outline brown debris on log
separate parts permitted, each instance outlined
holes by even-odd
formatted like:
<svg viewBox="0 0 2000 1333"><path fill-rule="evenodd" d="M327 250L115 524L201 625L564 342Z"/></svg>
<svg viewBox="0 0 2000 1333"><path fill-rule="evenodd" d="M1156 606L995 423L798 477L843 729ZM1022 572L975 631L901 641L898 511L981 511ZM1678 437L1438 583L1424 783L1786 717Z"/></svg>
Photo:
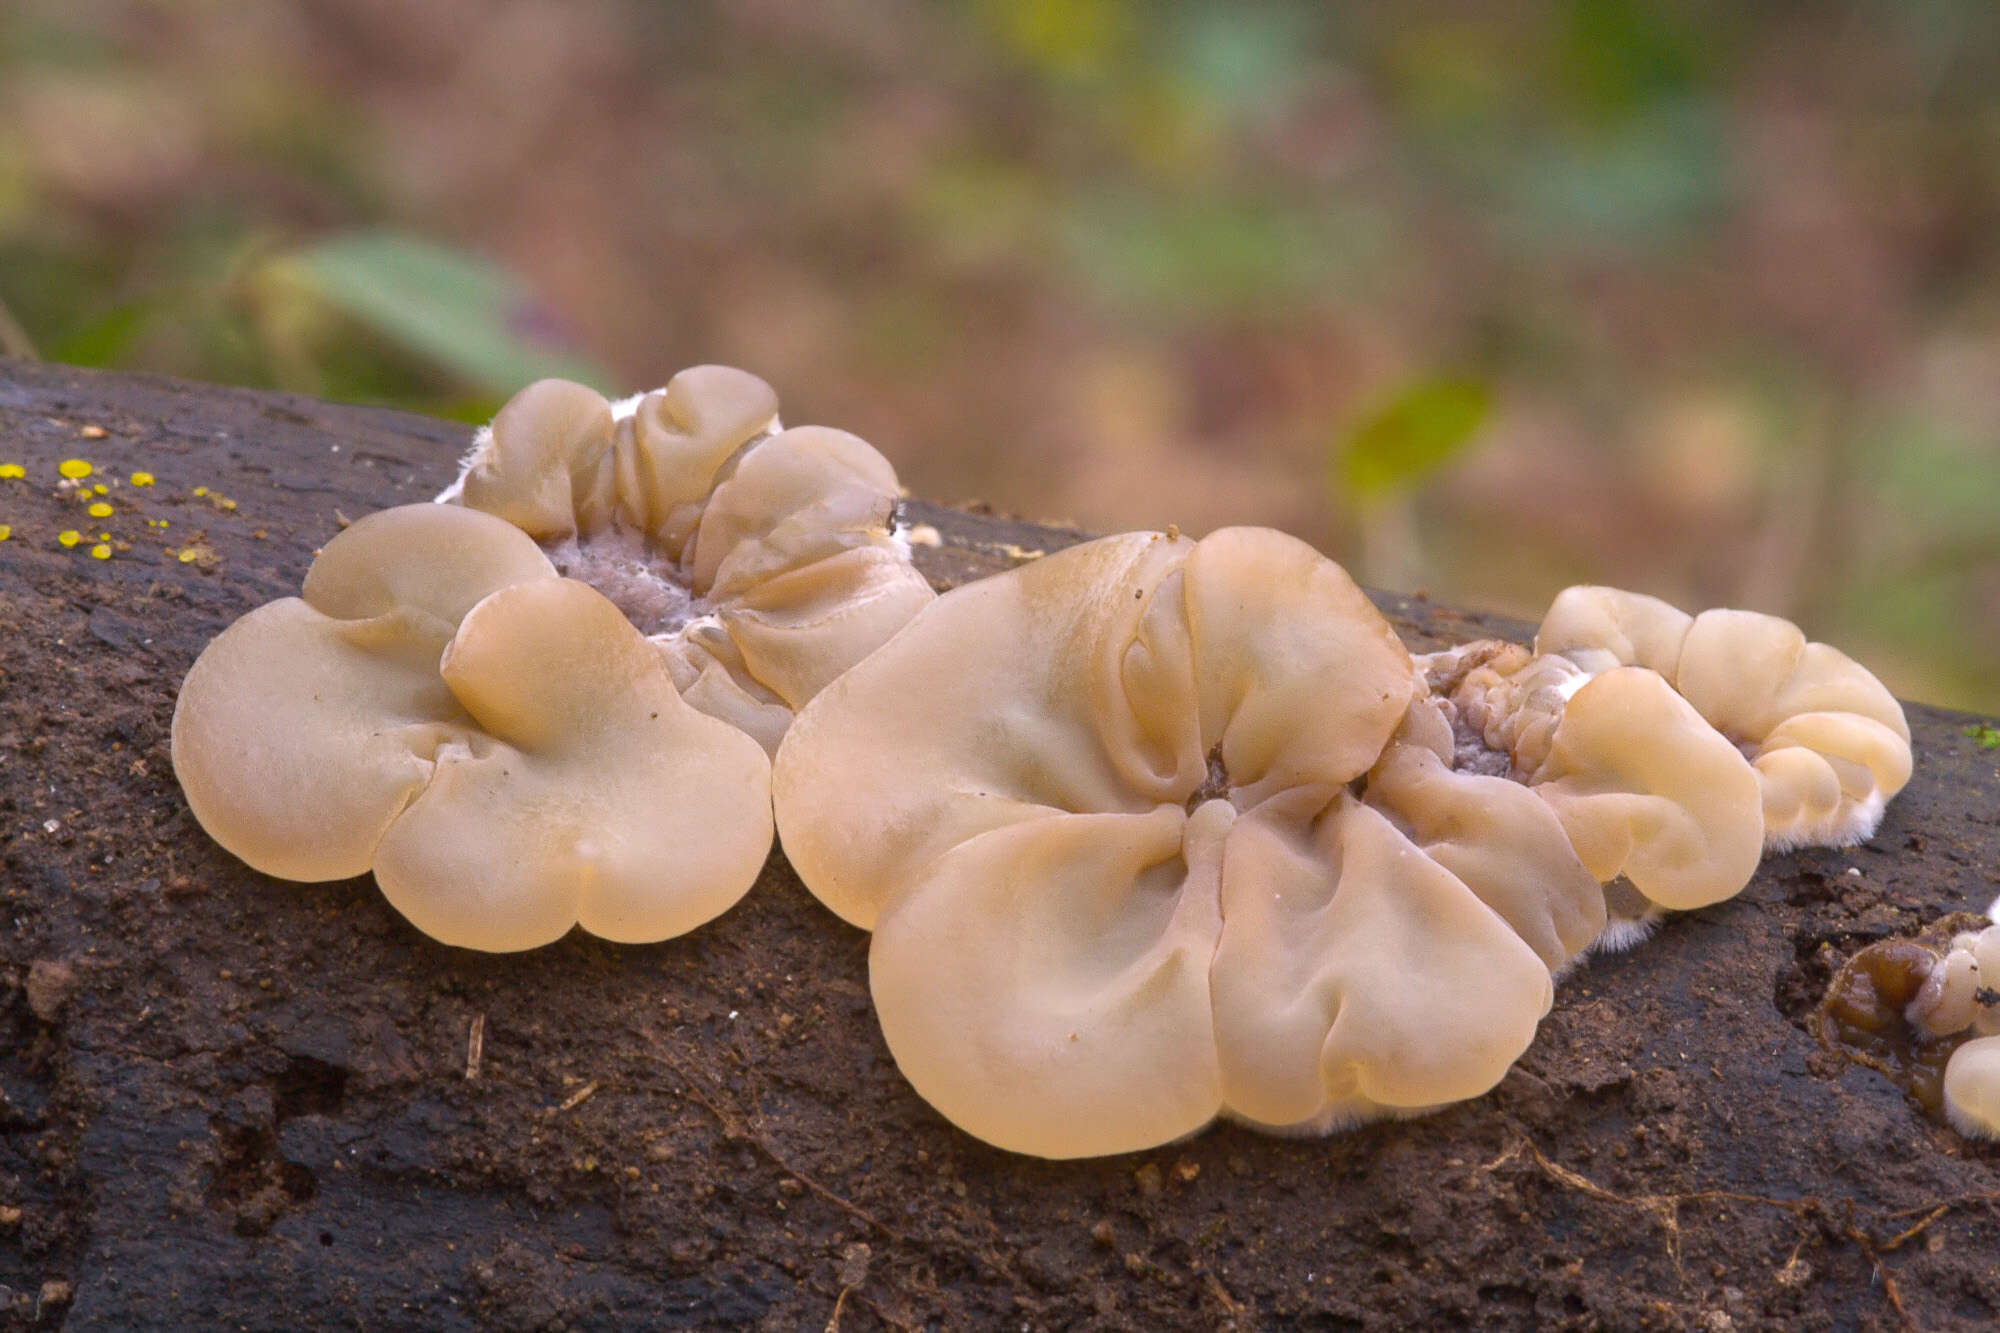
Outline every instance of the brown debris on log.
<svg viewBox="0 0 2000 1333"><path fill-rule="evenodd" d="M1913 707L1918 771L1869 847L1772 857L1740 899L1675 920L1633 953L1593 961L1563 983L1536 1045L1493 1094L1431 1117L1305 1142L1220 1126L1182 1144L1116 1159L1054 1164L1003 1155L951 1129L909 1092L884 1051L867 999L864 937L818 908L775 854L757 890L723 920L662 946L618 947L580 935L526 956L481 956L438 946L402 923L367 880L299 887L252 874L208 840L182 805L167 758L167 726L178 680L209 637L253 605L294 592L314 550L348 517L435 494L469 438L460 425L277 395L0 361L0 460L28 468L0 492L0 947L0 1327L838 1328L1025 1327L1973 1328L2000 1318L1992 1257L2000 1149L1971 1145L1919 1114L1884 1077L1824 1055L1808 1027L1827 979L1860 946L1987 903L2000 887L2000 752L1977 745L1962 716ZM936 529L919 562L941 587L1081 539L1068 532L909 502L909 518ZM1401 596L1381 598L1413 646L1526 629ZM57 462L93 462L109 518L56 488Z"/></svg>

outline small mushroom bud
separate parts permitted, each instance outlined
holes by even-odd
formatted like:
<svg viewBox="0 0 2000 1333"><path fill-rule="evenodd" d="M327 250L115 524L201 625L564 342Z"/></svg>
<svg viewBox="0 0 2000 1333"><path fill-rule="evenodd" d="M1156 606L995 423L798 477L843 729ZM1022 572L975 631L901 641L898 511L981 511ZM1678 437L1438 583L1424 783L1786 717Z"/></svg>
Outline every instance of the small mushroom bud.
<svg viewBox="0 0 2000 1333"><path fill-rule="evenodd" d="M2000 1036L1980 1036L1967 1041L1954 1051L1946 1067L1943 1084L1945 1114L1954 1128L1969 1139L2000 1139Z"/></svg>
<svg viewBox="0 0 2000 1333"><path fill-rule="evenodd" d="M1906 1020L1933 1036L1944 1036L1961 1031L1971 1025L1979 1010L1976 994L1979 988L1979 970L1970 950L1955 948L1932 966L1917 996L1905 1007Z"/></svg>

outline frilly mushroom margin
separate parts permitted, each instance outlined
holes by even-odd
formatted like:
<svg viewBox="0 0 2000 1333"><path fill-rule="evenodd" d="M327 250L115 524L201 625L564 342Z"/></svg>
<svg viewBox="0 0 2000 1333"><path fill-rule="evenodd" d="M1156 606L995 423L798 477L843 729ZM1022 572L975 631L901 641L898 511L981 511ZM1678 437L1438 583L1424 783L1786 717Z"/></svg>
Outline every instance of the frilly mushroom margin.
<svg viewBox="0 0 2000 1333"><path fill-rule="evenodd" d="M1172 1140L1223 1114L1281 1131L1318 1132L1385 1114L1414 1114L1487 1091L1525 1048L1552 999L1552 977L1606 932L1605 880L1630 916L1706 904L1739 892L1754 870L1765 833L1757 774L1739 748L1648 667L1549 663L1517 649L1486 712L1503 752L1532 735L1532 775L1458 763L1491 739L1466 735L1465 654L1414 661L1343 571L1302 544L1267 529L1227 529L1197 544L1149 533L1101 539L949 594L804 710L779 754L773 782L781 840L802 881L840 916L872 931L871 983L890 1050L919 1093L959 1126L1002 1147L1049 1157L1097 1156ZM1512 675L1554 677L1506 694Z"/></svg>
<svg viewBox="0 0 2000 1333"><path fill-rule="evenodd" d="M829 682L888 638L936 596L891 526L901 490L888 460L859 437L826 427L781 427L776 396L764 381L743 371L711 364L679 372L665 388L612 403L584 385L546 379L521 390L477 437L458 478L438 500L494 513L536 539L558 568L604 590L661 650L684 697L698 708L739 727L774 753L795 711Z"/></svg>
<svg viewBox="0 0 2000 1333"><path fill-rule="evenodd" d="M310 881L375 872L388 899L426 934L465 947L506 951L548 943L574 925L628 943L667 939L719 914L748 890L771 845L767 762L798 704L887 637L934 596L888 527L899 492L892 467L863 440L822 427L780 431L770 387L744 372L709 365L680 373L666 388L612 405L585 386L546 380L521 391L477 438L458 479L435 506L409 506L365 518L330 542L306 578L305 595L252 611L206 649L185 680L173 723L174 765L198 819L224 846L267 874ZM752 764L731 729L764 751Z"/></svg>
<svg viewBox="0 0 2000 1333"><path fill-rule="evenodd" d="M770 849L769 761L755 740L684 703L657 654L609 601L584 583L558 577L536 545L511 524L476 511L422 504L367 515L327 543L306 575L302 596L270 602L237 620L202 652L182 685L170 733L174 768L197 820L224 847L263 873L310 882L373 873L386 898L422 931L447 943L496 952L547 944L577 925L607 938L634 943L672 937L726 910L752 885Z"/></svg>

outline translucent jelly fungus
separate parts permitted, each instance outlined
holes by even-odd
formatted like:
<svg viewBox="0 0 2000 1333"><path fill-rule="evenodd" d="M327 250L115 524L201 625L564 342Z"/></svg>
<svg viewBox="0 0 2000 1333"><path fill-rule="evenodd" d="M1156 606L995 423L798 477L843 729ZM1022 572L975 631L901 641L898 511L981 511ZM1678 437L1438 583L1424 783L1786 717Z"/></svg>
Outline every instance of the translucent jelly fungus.
<svg viewBox="0 0 2000 1333"><path fill-rule="evenodd" d="M2000 925L1990 925L1981 931L1961 933L1930 969L1921 988L1904 1010L1908 1022L1934 1035L1968 1032L1970 1036L1952 1050L1943 1073L1942 1100L1945 1116L1962 1135L1983 1139L2000 1138L2000 983Z"/></svg>
<svg viewBox="0 0 2000 1333"><path fill-rule="evenodd" d="M366 516L329 541L306 574L302 596L274 601L240 618L203 651L182 686L172 725L172 762L194 813L211 836L254 868L281 878L316 882L373 872L386 898L421 930L448 943L498 952L550 943L574 926L620 942L654 941L679 934L728 909L755 881L771 843L768 758L752 738L684 703L661 656L609 601L584 583L559 577L542 551L514 525L471 509L415 504Z"/></svg>
<svg viewBox="0 0 2000 1333"><path fill-rule="evenodd" d="M893 469L877 451L853 435L823 427L780 428L775 394L764 382L740 370L706 365L681 372L663 389L613 405L585 386L558 380L541 381L517 393L476 441L459 479L439 499L502 517L535 540L560 572L595 586L653 641L687 702L742 729L773 752L797 709L830 681L886 640L935 596L891 528L900 489Z"/></svg>
<svg viewBox="0 0 2000 1333"><path fill-rule="evenodd" d="M870 982L889 1049L918 1092L961 1128L1010 1150L1057 1158L1112 1153L1170 1141L1224 1114L1283 1131L1318 1132L1371 1117L1419 1112L1488 1091L1526 1047L1552 999L1552 977L1602 926L1602 897L1545 803L1507 779L1450 771L1451 731L1391 629L1341 569L1296 540L1266 529L1227 529L1199 541L1137 533L1090 542L947 594L803 709L778 754L773 786L783 847L806 885L842 918L871 931Z"/></svg>
<svg viewBox="0 0 2000 1333"><path fill-rule="evenodd" d="M1960 930L1980 920L1968 914L1953 914L1914 937L1880 941L1857 952L1836 973L1815 1015L1819 1040L1830 1052L1885 1073L1927 1112L1941 1117L1967 1138L2000 1138L2000 987L2000 925ZM1988 921L2000 904L1988 908Z"/></svg>

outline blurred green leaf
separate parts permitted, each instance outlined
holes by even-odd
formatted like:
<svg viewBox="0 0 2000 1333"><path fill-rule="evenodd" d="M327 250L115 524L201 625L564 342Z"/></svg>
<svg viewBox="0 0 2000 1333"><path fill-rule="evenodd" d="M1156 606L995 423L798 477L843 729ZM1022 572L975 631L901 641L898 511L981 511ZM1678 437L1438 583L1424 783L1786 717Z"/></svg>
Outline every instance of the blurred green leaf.
<svg viewBox="0 0 2000 1333"><path fill-rule="evenodd" d="M119 306L71 331L46 347L50 359L74 365L99 368L112 368L122 364L126 353L144 327L151 312L145 304L131 303Z"/></svg>
<svg viewBox="0 0 2000 1333"><path fill-rule="evenodd" d="M488 262L415 236L393 231L343 234L282 256L271 264L326 304L402 346L433 361L476 386L507 393L532 380L556 375L602 388L611 382L608 373L578 352L553 315L509 272Z"/></svg>
<svg viewBox="0 0 2000 1333"><path fill-rule="evenodd" d="M1482 380L1441 376L1419 380L1360 421L1339 445L1336 473L1344 491L1366 502L1415 489L1471 444L1491 411L1492 391Z"/></svg>
<svg viewBox="0 0 2000 1333"><path fill-rule="evenodd" d="M1979 747L1987 749L2000 748L2000 729L1989 723L1981 722L1965 728L1964 735L1973 740Z"/></svg>

